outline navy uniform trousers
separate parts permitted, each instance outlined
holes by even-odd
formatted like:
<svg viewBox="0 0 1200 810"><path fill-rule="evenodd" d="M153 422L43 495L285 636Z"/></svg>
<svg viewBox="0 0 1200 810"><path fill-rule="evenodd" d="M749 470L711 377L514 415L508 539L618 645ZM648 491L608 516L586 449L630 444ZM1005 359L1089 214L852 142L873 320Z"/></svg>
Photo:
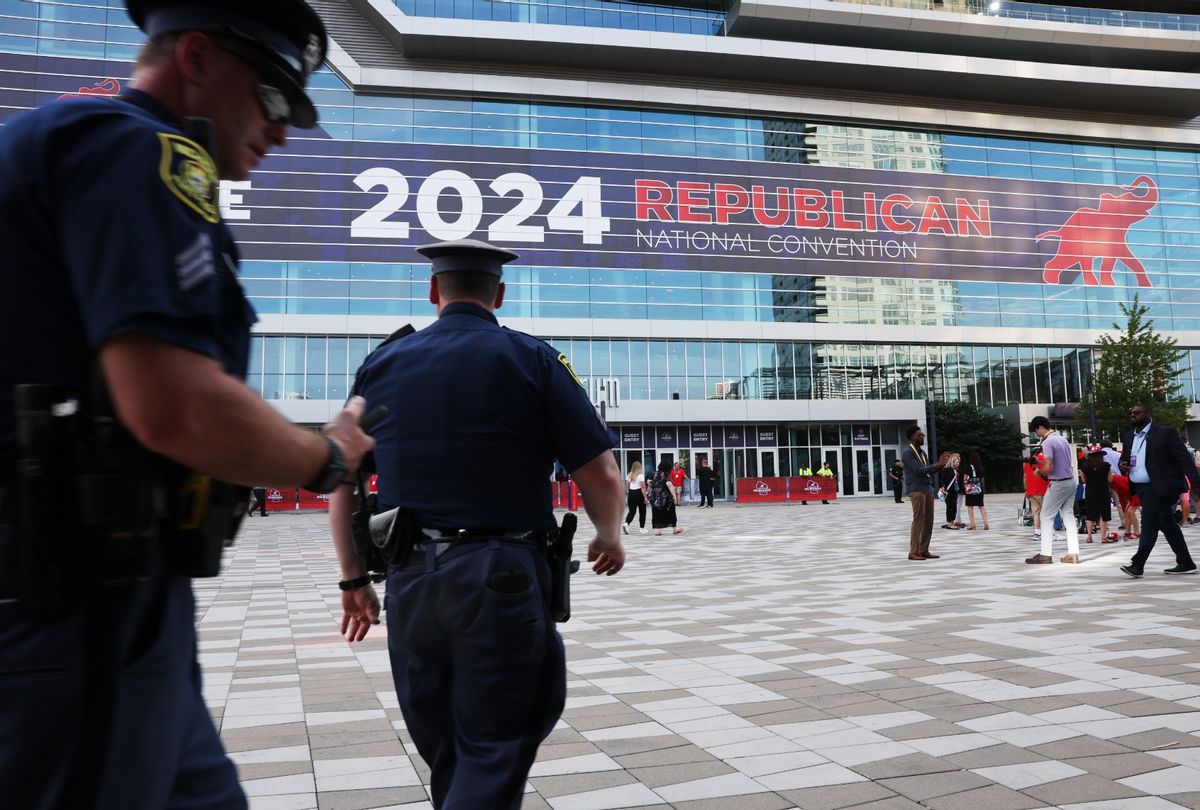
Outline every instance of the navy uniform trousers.
<svg viewBox="0 0 1200 810"><path fill-rule="evenodd" d="M431 545L415 554L409 566L389 569L386 602L389 649L395 687L409 733L431 771L433 805L441 810L516 810L521 804L526 778L541 741L548 736L563 711L566 689L565 655L562 641L549 615L549 570L543 555L531 549L494 540L455 546L435 560Z"/></svg>
<svg viewBox="0 0 1200 810"><path fill-rule="evenodd" d="M11 599L0 599L0 806L32 810L80 810L87 809L138 810L241 810L247 806L234 767L225 754L201 694L194 624L194 602L190 579L161 571L145 583L102 591L59 621L36 620ZM12 528L0 523L0 560L12 560ZM11 582L6 582L0 597L11 597ZM103 671L116 672L115 677L97 677Z"/></svg>

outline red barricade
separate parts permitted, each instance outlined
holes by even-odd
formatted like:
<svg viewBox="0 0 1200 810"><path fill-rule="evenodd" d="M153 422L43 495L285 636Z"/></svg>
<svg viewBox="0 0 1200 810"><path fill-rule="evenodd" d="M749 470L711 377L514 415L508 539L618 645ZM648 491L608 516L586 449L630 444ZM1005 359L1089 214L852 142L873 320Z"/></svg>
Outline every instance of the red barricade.
<svg viewBox="0 0 1200 810"><path fill-rule="evenodd" d="M741 478L736 480L736 499L739 503L746 502L784 502L787 498L787 479L783 477L761 477L757 478Z"/></svg>
<svg viewBox="0 0 1200 810"><path fill-rule="evenodd" d="M295 511L296 497L297 489L293 487L285 488L267 488L266 492L267 506L268 511Z"/></svg>
<svg viewBox="0 0 1200 810"><path fill-rule="evenodd" d="M304 510L328 510L330 495L312 492L305 489L299 489L299 509Z"/></svg>
<svg viewBox="0 0 1200 810"><path fill-rule="evenodd" d="M837 496L837 486L836 479L831 476L794 476L789 479L789 500L793 501L824 500L834 500Z"/></svg>

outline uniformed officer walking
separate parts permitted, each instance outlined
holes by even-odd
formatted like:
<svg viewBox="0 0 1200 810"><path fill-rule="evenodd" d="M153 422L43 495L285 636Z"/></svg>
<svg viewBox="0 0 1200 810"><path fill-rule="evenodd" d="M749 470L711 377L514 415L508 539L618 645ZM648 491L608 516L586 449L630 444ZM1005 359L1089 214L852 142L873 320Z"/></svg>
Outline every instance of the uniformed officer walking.
<svg viewBox="0 0 1200 810"><path fill-rule="evenodd" d="M624 482L611 452L617 438L601 421L565 357L540 340L499 326L493 311L503 303L502 265L517 255L471 239L420 248L432 262L430 301L437 306L438 321L423 330L380 347L364 361L355 389L373 404L385 404L391 412L375 432L379 508L407 507L420 530L408 564L389 567L386 593L389 646L394 682L408 730L431 771L433 806L458 810L518 809L538 745L551 732L564 706L566 679L563 645L549 612L549 570L543 553L546 533L557 526L552 513L550 475L555 459L566 467L584 495L587 512L597 531L587 550L596 574L616 574L625 564L619 533ZM330 514L343 577L343 631L351 641L361 639L378 616L379 604L350 541L347 516L356 502L351 488L343 487L332 496Z"/></svg>
<svg viewBox="0 0 1200 810"><path fill-rule="evenodd" d="M363 404L356 400L320 436L287 423L244 384L253 314L236 278L237 250L218 210L218 180L244 179L266 153L285 144L287 126L314 127L317 115L303 88L326 51L322 21L302 0L127 0L128 13L149 38L133 70L133 90L115 99L87 98L54 102L7 124L0 133L0 239L6 254L0 270L0 343L10 348L0 369L0 806L29 810L56 808L240 808L247 804L201 696L190 573L212 575L246 505L235 485L298 485L329 492L355 468L372 441L357 427ZM63 500L50 514L30 514L47 490ZM211 126L189 124L192 117L207 118Z"/></svg>

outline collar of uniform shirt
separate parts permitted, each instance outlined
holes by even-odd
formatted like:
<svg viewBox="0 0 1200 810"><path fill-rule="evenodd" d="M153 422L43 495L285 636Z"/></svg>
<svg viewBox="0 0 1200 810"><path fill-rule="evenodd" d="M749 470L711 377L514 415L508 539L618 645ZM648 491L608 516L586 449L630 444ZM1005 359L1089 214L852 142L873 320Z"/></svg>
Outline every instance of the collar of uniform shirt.
<svg viewBox="0 0 1200 810"><path fill-rule="evenodd" d="M448 304L444 307L439 317L445 317L449 315L469 315L481 318L492 322L498 324L498 321L494 314L477 304L459 301Z"/></svg>
<svg viewBox="0 0 1200 810"><path fill-rule="evenodd" d="M167 107L161 103L158 99L143 91L133 89L129 89L122 92L117 98L122 101L132 104L179 128L180 123Z"/></svg>

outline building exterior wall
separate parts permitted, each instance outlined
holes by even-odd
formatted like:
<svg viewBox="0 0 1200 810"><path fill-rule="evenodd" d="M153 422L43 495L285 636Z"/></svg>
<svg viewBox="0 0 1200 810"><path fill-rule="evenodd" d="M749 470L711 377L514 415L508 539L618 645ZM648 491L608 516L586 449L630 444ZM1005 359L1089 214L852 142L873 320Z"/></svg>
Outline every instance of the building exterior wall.
<svg viewBox="0 0 1200 810"><path fill-rule="evenodd" d="M1156 325L1185 346L1184 391L1200 403L1200 140L1188 122L1091 117L1070 128L1051 107L981 114L932 99L923 106L881 95L862 106L780 95L778 84L738 94L687 89L668 100L654 76L610 73L589 98L539 91L549 80L513 81L514 68L492 63L369 70L336 45L330 64L312 78L323 125L316 132L292 132L289 146L245 182L222 184L222 208L243 249L242 280L261 318L253 343L249 383L291 419L318 424L341 404L360 359L397 325L428 323L427 271L412 247L439 239L473 236L509 246L523 257L507 268L503 322L546 339L569 357L609 422L643 441L620 452L721 452L726 471L760 475L768 448L780 473L833 456L846 494L884 491L879 473L903 425L923 419L927 401L964 399L986 408L1034 410L1087 398L1096 335L1122 317L1118 306L1139 293ZM0 0L0 120L65 94L107 93L126 85L140 39L117 0L39 4ZM703 42L726 34L725 4L504 3L427 0L322 0L318 5L385 29L381 10L424 18L465 18L549 26L624 29ZM1091 229L1092 252L1066 267L1072 216ZM973 4L905 2L874 5L982 14ZM1037 19L1030 4L1004 3L1008 23ZM850 438L860 426L870 435L865 469ZM1081 18L1090 27L1125 24L1107 12ZM671 449L646 439L661 428L675 433ZM1173 37L1186 36L1196 19L1177 14ZM726 440L727 430L757 437L753 445ZM709 447L692 446L693 431L710 434Z"/></svg>

